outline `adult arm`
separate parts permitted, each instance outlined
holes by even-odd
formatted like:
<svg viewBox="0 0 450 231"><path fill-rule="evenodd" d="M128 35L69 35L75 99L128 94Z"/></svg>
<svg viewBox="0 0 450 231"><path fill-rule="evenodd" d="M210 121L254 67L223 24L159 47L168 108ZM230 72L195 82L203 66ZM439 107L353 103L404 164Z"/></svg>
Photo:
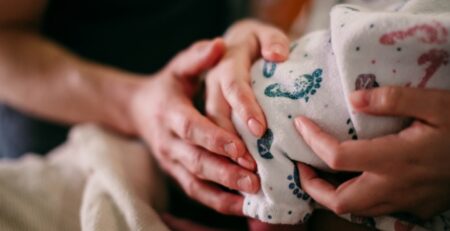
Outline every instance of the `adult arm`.
<svg viewBox="0 0 450 231"><path fill-rule="evenodd" d="M126 133L135 133L127 114L126 102L129 98L138 81L135 75L92 63L76 56L36 33L36 28L40 21L41 16L47 4L45 0L33 1L20 0L16 1L0 1L0 101L26 112L53 120L69 124L88 121L101 123Z"/></svg>
<svg viewBox="0 0 450 231"><path fill-rule="evenodd" d="M218 62L224 52L224 44L221 39L199 42L177 56L160 71L147 78L110 67L91 62L75 55L38 34L35 29L45 8L46 1L0 1L0 100L20 110L45 118L69 124L84 122L96 122L121 132L143 138L152 150L161 167L178 181L184 190L193 198L223 213L241 214L242 198L210 184L214 182L230 188L253 193L259 188L257 176L250 171L232 163L230 158L251 169L255 167L252 159L245 161L245 147L238 137L217 126L195 110L191 98L196 86L195 78Z"/></svg>

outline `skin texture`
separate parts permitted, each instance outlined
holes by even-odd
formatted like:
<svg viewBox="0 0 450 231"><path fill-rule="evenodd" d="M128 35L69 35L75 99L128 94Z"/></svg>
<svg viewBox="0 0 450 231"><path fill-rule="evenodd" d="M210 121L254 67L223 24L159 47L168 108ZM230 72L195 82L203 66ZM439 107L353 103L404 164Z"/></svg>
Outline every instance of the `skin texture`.
<svg viewBox="0 0 450 231"><path fill-rule="evenodd" d="M283 61L287 58L289 51L289 40L283 32L270 26L251 20L246 20L238 23L228 30L224 38L228 48L221 62L209 72L206 78L206 111L209 118L214 122L225 129L236 134L231 118L231 110L235 110L242 121L247 121L248 129L257 137L262 136L267 128L267 126L264 115L253 94L250 84L250 75L249 71L253 61L262 56L266 59L277 62Z"/></svg>
<svg viewBox="0 0 450 231"><path fill-rule="evenodd" d="M376 115L385 115L411 117L415 120L410 126L398 133L368 140L348 141L340 142L335 138L326 133L309 119L302 117L296 119L296 127L305 140L321 159L333 170L358 172L362 174L336 186L317 176L316 172L310 167L303 164L298 164L303 188L315 200L339 214L346 213L353 213L368 216L384 215L394 212L408 212L422 219L427 219L450 208L450 172L448 168L450 161L450 95L448 91L393 87L384 87L371 90L357 91L351 95L350 100L356 111Z"/></svg>
<svg viewBox="0 0 450 231"><path fill-rule="evenodd" d="M285 37L279 30L253 23L247 28L258 27L258 32L241 38L231 30L225 41L221 39L199 42L182 52L160 71L150 76L142 76L84 60L38 34L35 25L39 25L42 13L45 9L46 1L0 1L0 101L33 115L66 124L93 122L101 124L122 133L142 138L152 150L161 167L176 180L189 196L210 207L225 214L242 215L242 196L222 189L218 185L251 193L259 190L259 181L254 171L256 166L239 137L225 128L216 125L208 118L196 111L192 103L192 97L201 74L214 67L221 67L230 60L238 56L249 66L252 58L262 53L270 58L281 52L279 46L272 47L273 42ZM228 68L243 74L248 66L239 66L236 62ZM235 89L228 94L238 103L242 95ZM222 76L232 74L225 69L216 73ZM244 54L233 53L232 50L247 50ZM264 124L261 114L257 118ZM236 36L241 39L228 38ZM258 131L264 132L264 127Z"/></svg>
<svg viewBox="0 0 450 231"><path fill-rule="evenodd" d="M0 100L31 114L69 124L84 122L96 122L126 134L142 137L152 149L161 166L178 181L188 195L206 205L226 214L241 215L242 197L222 190L211 182L248 192L256 192L260 185L254 172L255 166L231 125L229 117L231 108L247 121L250 129L256 136L260 136L266 128L264 118L249 89L248 85L250 64L259 55L273 61L282 61L287 54L287 39L281 32L268 26L251 21L245 21L232 27L222 39L200 42L182 53L152 78L142 78L137 75L83 60L33 32L39 23L47 1L18 1L0 1ZM449 93L440 91L390 88L379 88L370 94L356 93L352 100L358 110L365 113L410 116L416 119L413 125L398 134L371 140L339 143L305 118L299 118L298 127L302 135L331 168L338 170L363 172L363 174L337 187L331 185L317 177L312 169L303 165L299 166L305 190L318 201L338 213L353 212L365 215L374 215L400 210L408 211L421 217L426 218L449 207L449 131ZM196 77L208 69L212 69L206 80L208 88L207 101L207 117L200 115L193 107L191 98L196 86Z"/></svg>
<svg viewBox="0 0 450 231"><path fill-rule="evenodd" d="M177 180L180 185L189 196L208 206L224 214L241 214L242 197L225 191L210 182L214 182L230 188L253 192L259 187L256 175L232 162L231 158L237 161L246 154L244 145L236 135L227 132L223 129L216 126L195 109L190 98L193 94L197 85L195 79L200 73L215 65L223 55L225 47L222 39L199 42L180 54L163 70L146 83L140 86L133 98L131 111L139 134L150 144L154 154L162 168ZM256 167L250 158L247 166L251 169ZM232 149L227 148L228 145L235 145ZM170 90L162 87L163 86L170 86Z"/></svg>

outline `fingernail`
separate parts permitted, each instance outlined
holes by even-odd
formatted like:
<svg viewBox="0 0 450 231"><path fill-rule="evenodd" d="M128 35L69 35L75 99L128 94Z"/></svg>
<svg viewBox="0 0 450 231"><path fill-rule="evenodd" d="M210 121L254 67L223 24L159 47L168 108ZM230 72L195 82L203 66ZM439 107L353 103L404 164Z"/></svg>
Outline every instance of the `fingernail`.
<svg viewBox="0 0 450 231"><path fill-rule="evenodd" d="M238 153L237 148L235 143L232 142L227 144L224 147L225 152L226 152L229 156L234 157L238 156Z"/></svg>
<svg viewBox="0 0 450 231"><path fill-rule="evenodd" d="M352 93L350 96L350 101L355 108L360 108L367 107L369 104L370 91L360 90L362 91L357 91Z"/></svg>
<svg viewBox="0 0 450 231"><path fill-rule="evenodd" d="M237 163L241 166L250 170L255 170L256 166L255 162L251 158L250 156L246 155L244 157L240 157L237 159Z"/></svg>
<svg viewBox="0 0 450 231"><path fill-rule="evenodd" d="M264 131L264 129L261 123L256 120L252 118L252 119L249 120L248 123L249 128L254 135L258 137L261 137L263 135Z"/></svg>
<svg viewBox="0 0 450 231"><path fill-rule="evenodd" d="M300 118L296 118L295 121L295 125L298 131L301 133L303 132L303 126Z"/></svg>
<svg viewBox="0 0 450 231"><path fill-rule="evenodd" d="M270 48L271 48L271 51L275 54L279 56L284 56L284 47L280 44L275 43L277 44L272 44Z"/></svg>
<svg viewBox="0 0 450 231"><path fill-rule="evenodd" d="M241 178L237 181L237 184L241 191L247 192L251 192L253 191L253 187L252 182L250 176L245 176Z"/></svg>

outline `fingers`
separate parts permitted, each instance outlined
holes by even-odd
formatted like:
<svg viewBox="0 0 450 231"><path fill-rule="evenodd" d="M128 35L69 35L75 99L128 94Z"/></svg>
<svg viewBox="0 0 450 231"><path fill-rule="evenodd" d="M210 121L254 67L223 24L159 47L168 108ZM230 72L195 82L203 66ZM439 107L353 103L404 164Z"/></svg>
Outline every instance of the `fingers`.
<svg viewBox="0 0 450 231"><path fill-rule="evenodd" d="M281 62L286 60L289 54L289 44L290 40L285 34L284 32L277 28L269 25L259 24L255 29L256 36L259 41L261 48L261 53L264 59L275 62Z"/></svg>
<svg viewBox="0 0 450 231"><path fill-rule="evenodd" d="M450 103L450 94L448 91L398 87L384 87L368 90L354 92L350 97L350 100L355 109L355 110L376 115L382 115L403 116L412 117L423 120L432 125L439 125L446 122L450 115L450 110L448 110Z"/></svg>
<svg viewBox="0 0 450 231"><path fill-rule="evenodd" d="M320 204L330 209L337 214L343 214L356 211L364 211L377 205L379 203L375 200L381 197L379 194L383 191L373 186L373 180L369 179L364 175L350 179L350 180L336 187L318 176L312 168L299 162L297 166L298 167L302 189L306 192L316 201Z"/></svg>
<svg viewBox="0 0 450 231"><path fill-rule="evenodd" d="M180 185L189 197L223 214L234 215L238 215L242 216L243 214L242 210L243 200L242 196L241 196L226 192L204 182L192 176L184 167L179 164L174 164L171 169L170 172Z"/></svg>
<svg viewBox="0 0 450 231"><path fill-rule="evenodd" d="M198 42L179 54L170 64L170 68L176 77L196 77L204 71L213 66L220 60L225 51L225 46L224 42L220 37L211 41L204 41Z"/></svg>
<svg viewBox="0 0 450 231"><path fill-rule="evenodd" d="M398 151L398 148L405 147L406 142L397 136L392 135L370 140L350 141L339 142L337 139L324 131L310 120L304 117L298 117L295 121L296 128L300 133L305 141L311 148L314 152L320 158L333 170L346 171L362 171L371 169L384 163L386 156L391 156L388 158L394 158L394 154ZM387 144L397 143L398 146L387 145Z"/></svg>
<svg viewBox="0 0 450 231"><path fill-rule="evenodd" d="M185 143L181 141L176 141L171 144L169 153L171 153L172 157L187 169L192 174L201 179L211 181L227 187L231 189L252 193L256 193L259 189L259 179L255 174L236 165L227 159L208 152L205 150Z"/></svg>
<svg viewBox="0 0 450 231"><path fill-rule="evenodd" d="M231 120L231 108L228 103L224 97L219 84L217 83L212 83L207 85L206 92L206 98L205 107L208 118L214 123L228 131L234 134L238 134L237 133ZM211 81L210 77L207 81Z"/></svg>
<svg viewBox="0 0 450 231"><path fill-rule="evenodd" d="M212 152L229 157L233 159L237 159L245 155L246 151L245 147L241 140L236 136L215 125L205 117L198 112L194 107L186 102L185 104L179 104L178 106L172 105L174 108L172 112L168 114L166 119L167 125L175 134L181 138L200 146Z"/></svg>
<svg viewBox="0 0 450 231"><path fill-rule="evenodd" d="M234 112L235 111L240 120L244 122L255 137L260 137L264 134L267 127L264 115L259 105L249 84L244 77L249 74L245 70L240 74L244 76L228 77L220 78L221 84L221 90L226 100L229 104Z"/></svg>

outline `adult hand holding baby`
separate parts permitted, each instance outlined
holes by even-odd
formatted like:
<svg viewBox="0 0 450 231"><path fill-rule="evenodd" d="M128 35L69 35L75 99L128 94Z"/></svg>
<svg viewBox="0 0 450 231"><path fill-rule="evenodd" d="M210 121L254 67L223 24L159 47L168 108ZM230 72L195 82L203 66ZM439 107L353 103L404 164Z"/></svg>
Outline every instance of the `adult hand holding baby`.
<svg viewBox="0 0 450 231"><path fill-rule="evenodd" d="M254 60L262 56L266 59L272 61L283 61L288 58L289 50L289 40L285 34L280 30L274 27L252 20L243 20L233 25L227 32L224 37L226 49L220 62L209 71L205 79L206 85L206 113L208 118L215 124L233 135L238 136L231 119L231 111L234 110L241 119L247 123L248 128L255 136L259 137L263 135L267 127L263 112L257 102L250 85L250 68ZM241 168L227 158L209 155L209 158L218 159L225 167L221 170L219 169L211 170L210 175L214 175L221 176L222 181L215 181L218 183L237 190L249 192L250 191L235 186L239 179L235 177L229 177L236 174ZM232 210L215 209L220 212L229 214L242 215L242 196L235 196L239 198L239 203L235 203ZM252 181L257 181L257 184L253 183L252 192L254 193L259 190L259 182L256 177L256 175L252 175ZM253 160L251 166L240 163L238 159L236 162L243 166L247 166L254 170L256 169L256 165ZM223 199L223 205L230 205L232 204ZM248 157L251 159L251 155L247 153Z"/></svg>
<svg viewBox="0 0 450 231"><path fill-rule="evenodd" d="M377 115L411 117L415 119L412 125L398 133L368 140L348 141L340 142L335 138L328 134L307 118L302 117L296 118L296 127L307 143L322 160L333 170L342 171L362 172L362 174L347 181L336 187L318 176L314 170L306 165L298 163L302 187L316 201L339 214L350 213L368 216L375 216L387 214L394 212L408 212L421 218L426 219L450 208L450 167L450 93L446 91L395 87L383 87L370 90L358 91L351 95L350 100L355 110L362 113Z"/></svg>
<svg viewBox="0 0 450 231"><path fill-rule="evenodd" d="M228 30L224 38L227 48L226 52L221 62L209 72L206 81L206 91L207 96L206 103L206 111L209 118L215 123L221 127L237 135L237 133L231 120L231 110L235 111L242 121L245 121L250 131L257 137L261 137L267 128L267 124L265 120L264 115L253 93L250 83L250 69L253 62L262 56L264 59L275 62L281 62L286 60L289 54L289 39L281 30L254 20L244 20L237 23Z"/></svg>
<svg viewBox="0 0 450 231"><path fill-rule="evenodd" d="M131 113L138 132L151 147L161 167L176 180L190 197L224 214L242 214L242 200L241 196L228 192L209 182L217 183L232 189L240 190L251 193L258 190L259 184L257 176L251 171L256 167L251 158L245 157L245 147L238 137L215 125L194 108L192 98L196 89L199 75L216 64L222 57L225 47L222 39L214 39L216 40L199 42L177 56L161 71L149 80L144 80L137 92L133 97ZM234 160L247 168L247 170L233 163L230 159Z"/></svg>

